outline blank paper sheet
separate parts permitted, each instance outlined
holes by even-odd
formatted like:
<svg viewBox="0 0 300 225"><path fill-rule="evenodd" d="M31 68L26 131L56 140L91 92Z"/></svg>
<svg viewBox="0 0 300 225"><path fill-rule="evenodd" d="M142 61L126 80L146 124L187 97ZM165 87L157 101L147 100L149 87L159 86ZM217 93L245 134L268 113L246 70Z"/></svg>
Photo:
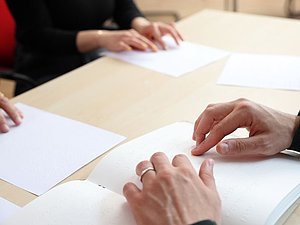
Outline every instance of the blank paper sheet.
<svg viewBox="0 0 300 225"><path fill-rule="evenodd" d="M147 52L132 50L134 51L129 51L117 53L111 52L105 52L104 54L109 57L115 58L132 64L152 70L169 76L178 77L214 62L229 55L229 52L223 50L197 44L185 41L181 42L179 46L176 45L173 39L168 36L164 37L165 42L168 47L167 50L158 50L158 52L153 52L147 51Z"/></svg>
<svg viewBox="0 0 300 225"><path fill-rule="evenodd" d="M20 207L10 202L5 199L0 197L0 224L3 224L6 220L14 215L20 208Z"/></svg>
<svg viewBox="0 0 300 225"><path fill-rule="evenodd" d="M125 137L102 129L47 112L19 103L16 106L22 111L25 117L21 125L17 127L11 127L10 133L0 134L0 178L21 188L38 195L42 194L61 181L94 159L118 144L125 139Z"/></svg>
<svg viewBox="0 0 300 225"><path fill-rule="evenodd" d="M266 88L280 89L289 90L300 90L300 57L287 56L283 55L271 55L249 54L241 54L237 53L231 55L217 83L219 84L241 86L251 87Z"/></svg>

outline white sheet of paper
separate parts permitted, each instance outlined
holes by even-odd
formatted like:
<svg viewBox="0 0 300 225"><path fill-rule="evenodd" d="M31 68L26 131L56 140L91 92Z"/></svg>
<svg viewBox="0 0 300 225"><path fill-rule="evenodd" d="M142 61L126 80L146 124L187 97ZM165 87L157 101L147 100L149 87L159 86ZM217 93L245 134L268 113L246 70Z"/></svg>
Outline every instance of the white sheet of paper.
<svg viewBox="0 0 300 225"><path fill-rule="evenodd" d="M193 131L193 124L180 122L159 129L119 146L112 151L97 165L88 178L91 182L100 184L117 193L122 194L122 187L129 181L137 184L141 186L139 179L135 173L135 169L137 162L150 159L151 155L158 151L164 151L171 160L175 155L180 153L185 154L189 157L197 172L202 162L205 158L211 158L215 160L214 174L218 190L222 200L222 224L227 225L247 225L270 224L274 225L278 218L288 209L289 205L300 197L299 187L300 177L299 173L300 167L300 159L278 155L266 158L256 157L241 158L237 157L233 158L221 156L213 149L201 156L191 156L191 150L195 147L195 143L191 138ZM240 136L231 135L226 138L239 138ZM292 191L292 195L286 196ZM106 173L109 169L110 173Z"/></svg>
<svg viewBox="0 0 300 225"><path fill-rule="evenodd" d="M151 52L149 51L145 52L133 50L134 51L122 52L118 53L110 52L105 52L104 55L111 57L149 69L168 75L175 77L178 77L195 70L199 68L207 65L229 55L229 52L223 50L192 43L185 41L180 43L180 47L176 45L173 39L168 36L164 37L164 39L168 47L168 50L160 50L157 52Z"/></svg>
<svg viewBox="0 0 300 225"><path fill-rule="evenodd" d="M20 207L8 201L7 200L0 197L0 225L4 223L7 219L13 216L20 208Z"/></svg>
<svg viewBox="0 0 300 225"><path fill-rule="evenodd" d="M71 181L58 186L25 206L22 210L6 222L5 225L118 225L122 224L127 225L135 225L134 219L130 212L129 206L124 197L101 187L90 182L84 181Z"/></svg>
<svg viewBox="0 0 300 225"><path fill-rule="evenodd" d="M111 132L53 114L19 103L16 106L24 113L25 118L20 126L11 128L10 132L4 134L0 134L0 178L15 185L35 194L39 195L47 191L52 187L76 171L89 162L121 142L126 138Z"/></svg>
<svg viewBox="0 0 300 225"><path fill-rule="evenodd" d="M271 55L249 54L243 54L237 53L231 55L217 83L220 84L252 87L265 88L283 89L290 90L300 90L300 57L287 56L283 55Z"/></svg>

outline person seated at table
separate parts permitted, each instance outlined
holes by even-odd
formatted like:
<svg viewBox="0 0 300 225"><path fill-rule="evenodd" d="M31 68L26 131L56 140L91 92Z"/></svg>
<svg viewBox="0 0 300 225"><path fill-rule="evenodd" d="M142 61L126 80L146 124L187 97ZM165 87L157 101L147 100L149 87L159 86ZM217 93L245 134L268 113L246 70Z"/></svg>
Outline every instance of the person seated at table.
<svg viewBox="0 0 300 225"><path fill-rule="evenodd" d="M184 155L179 155L175 156L171 164L164 153L155 153L150 160L146 160L139 163L136 168L136 172L143 184L142 190L132 183L125 184L123 191L138 225L212 225L221 224L221 202L216 187L213 172L214 161L211 159L204 160L200 168L199 176L195 171L188 158ZM195 155L201 155L217 144L217 150L220 154L229 155L274 155L287 148L300 152L300 116L290 115L255 103L245 99L238 100L226 103L209 105L199 117L195 123L193 138L196 142L196 148L191 152ZM237 129L246 127L249 131L249 138L222 140L223 137Z"/></svg>
<svg viewBox="0 0 300 225"><path fill-rule="evenodd" d="M182 38L174 26L160 22L151 22L146 19L132 0L34 0L30 1L16 0L7 0L8 5L16 22L16 30L17 46L15 66L16 72L22 73L28 75L40 84L76 68L90 60L85 56L92 55L90 53L100 48L104 48L114 52L136 49L143 51L147 50L156 51L158 46L166 50L166 47L161 36L170 35L178 45ZM119 30L112 30L106 26L105 22L112 18L117 25ZM18 85L17 92L21 92L22 88Z"/></svg>
<svg viewBox="0 0 300 225"><path fill-rule="evenodd" d="M17 126L21 124L23 117L23 116L22 112L9 101L8 98L7 99L1 91L0 94L0 133L5 133L9 131L9 127L7 122L6 115L4 115L3 110L7 115L7 116L11 118L11 119L15 124Z"/></svg>

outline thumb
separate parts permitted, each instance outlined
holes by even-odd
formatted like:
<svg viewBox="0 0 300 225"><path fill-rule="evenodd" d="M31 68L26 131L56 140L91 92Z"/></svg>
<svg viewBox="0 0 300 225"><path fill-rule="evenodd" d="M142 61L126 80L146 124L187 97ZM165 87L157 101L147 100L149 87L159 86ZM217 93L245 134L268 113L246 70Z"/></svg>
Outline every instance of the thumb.
<svg viewBox="0 0 300 225"><path fill-rule="evenodd" d="M205 159L207 160L204 160L200 168L199 175L204 184L210 188L216 188L214 176L213 174L214 160L210 159Z"/></svg>
<svg viewBox="0 0 300 225"><path fill-rule="evenodd" d="M219 143L216 147L217 152L224 155L248 155L263 154L262 149L264 145L263 146L262 138L254 137L250 137L248 138L228 139L223 141Z"/></svg>

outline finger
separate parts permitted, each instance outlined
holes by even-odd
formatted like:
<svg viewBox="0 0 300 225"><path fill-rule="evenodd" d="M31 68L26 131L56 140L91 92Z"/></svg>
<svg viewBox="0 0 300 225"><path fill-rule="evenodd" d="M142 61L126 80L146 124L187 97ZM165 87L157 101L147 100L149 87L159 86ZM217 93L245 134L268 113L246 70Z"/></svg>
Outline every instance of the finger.
<svg viewBox="0 0 300 225"><path fill-rule="evenodd" d="M3 133L7 133L9 130L9 126L7 125L5 117L1 114L1 109L0 111L0 132Z"/></svg>
<svg viewBox="0 0 300 225"><path fill-rule="evenodd" d="M159 28L157 23L154 23L153 26L153 32L152 36L155 42L156 42L160 45L163 50L166 50L167 49L166 45L162 39L162 35Z"/></svg>
<svg viewBox="0 0 300 225"><path fill-rule="evenodd" d="M274 142L270 138L265 135L256 135L258 136L253 136L248 138L228 139L223 141L218 144L216 148L217 150L220 154L229 155L273 155L278 153L282 150L281 148L277 149L273 147L271 142Z"/></svg>
<svg viewBox="0 0 300 225"><path fill-rule="evenodd" d="M174 28L174 29L179 37L181 41L184 41L183 37L179 32L176 27L176 24L172 22L172 23L169 24Z"/></svg>
<svg viewBox="0 0 300 225"><path fill-rule="evenodd" d="M201 113L200 115L196 121L195 120L193 135L192 139L195 141L197 140L197 136L196 133L198 126L200 119L201 121L202 115Z"/></svg>
<svg viewBox="0 0 300 225"><path fill-rule="evenodd" d="M165 27L161 27L162 31L161 33L164 34L162 35L168 34L173 38L177 45L179 45L179 43L181 40L177 33L174 29L173 27L169 26L163 26Z"/></svg>
<svg viewBox="0 0 300 225"><path fill-rule="evenodd" d="M179 154L174 157L172 161L172 165L175 167L183 167L188 168L194 170L194 169L190 161L187 156L183 154Z"/></svg>
<svg viewBox="0 0 300 225"><path fill-rule="evenodd" d="M154 166L156 173L167 170L171 168L171 165L169 160L165 154L161 152L156 152L158 153L153 154L150 160L151 162Z"/></svg>
<svg viewBox="0 0 300 225"><path fill-rule="evenodd" d="M143 36L136 32L136 38L137 38L145 44L146 44L147 48L149 48L151 51L156 52L158 51L158 49L156 45L151 41L147 38Z"/></svg>
<svg viewBox="0 0 300 225"><path fill-rule="evenodd" d="M22 111L20 111L16 106L15 108L21 119L24 119L24 115Z"/></svg>
<svg viewBox="0 0 300 225"><path fill-rule="evenodd" d="M119 43L119 45L120 47L118 51L131 51L132 49L129 45L122 41Z"/></svg>
<svg viewBox="0 0 300 225"><path fill-rule="evenodd" d="M2 97L0 100L0 108L2 108L12 120L16 125L17 125L21 124L22 120L18 112L18 111L13 104L12 105L6 97Z"/></svg>
<svg viewBox="0 0 300 225"><path fill-rule="evenodd" d="M127 200L130 206L135 200L136 199L137 199L141 192L141 190L134 184L130 182L128 183L126 183L123 188L123 194Z"/></svg>
<svg viewBox="0 0 300 225"><path fill-rule="evenodd" d="M209 133L215 122L215 119L213 115L205 112L206 113L203 113L197 125L195 134L194 134L196 142L196 148L193 150L192 151L193 154L196 154L199 155L210 149L205 149L205 148L207 145L208 144L204 145L207 140L206 139L206 135ZM200 152L199 153L201 146L203 150Z"/></svg>
<svg viewBox="0 0 300 225"><path fill-rule="evenodd" d="M143 174L144 171L148 168L154 168L153 164L150 161L146 160L141 162L136 166L136 173L140 178L141 182L145 185L150 182L154 179L156 174L155 171L151 170L149 170Z"/></svg>
<svg viewBox="0 0 300 225"><path fill-rule="evenodd" d="M214 177L213 173L214 161L211 159L207 159L202 162L199 172L199 176L205 185L209 187L210 188L216 189L216 186Z"/></svg>
<svg viewBox="0 0 300 225"><path fill-rule="evenodd" d="M227 135L231 133L237 129L238 128L242 127L247 126L250 121L248 122L249 116L248 118L247 113L244 113L240 111L234 111L231 113L218 123L216 124L209 121L209 126L210 124L211 128L209 128L210 132L206 139L199 144L196 148L191 151L195 155L200 155L207 151L218 143Z"/></svg>

